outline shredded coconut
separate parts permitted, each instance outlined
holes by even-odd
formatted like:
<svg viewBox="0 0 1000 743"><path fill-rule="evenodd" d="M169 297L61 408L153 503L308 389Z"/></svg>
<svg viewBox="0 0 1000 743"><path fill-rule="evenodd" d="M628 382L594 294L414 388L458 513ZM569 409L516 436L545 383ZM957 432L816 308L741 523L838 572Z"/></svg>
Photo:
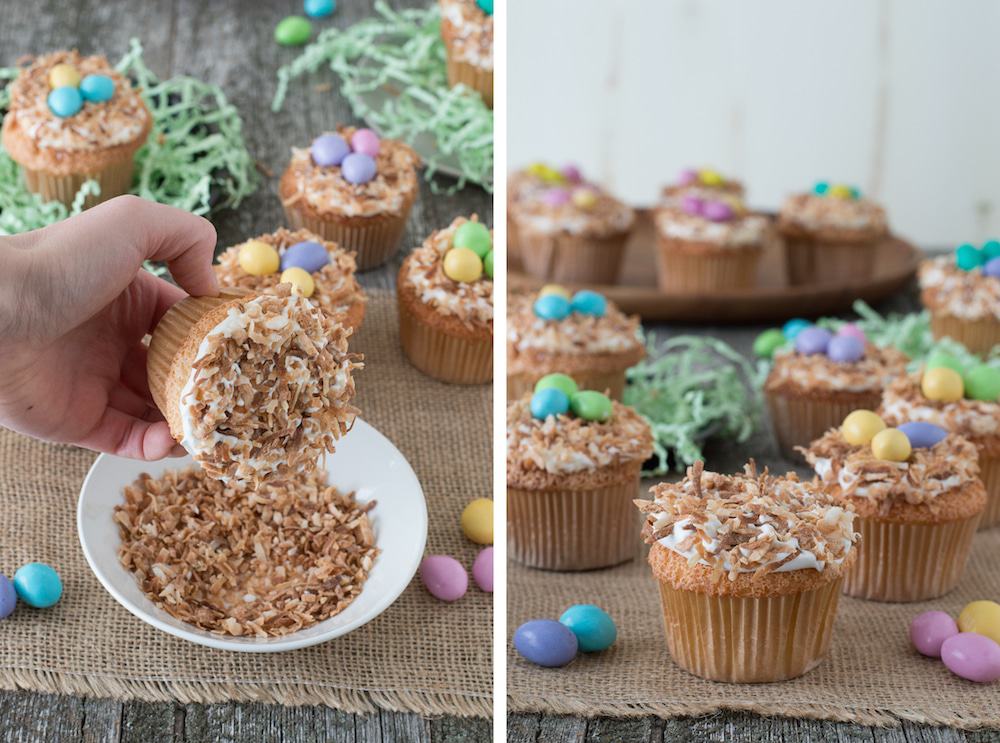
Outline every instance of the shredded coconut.
<svg viewBox="0 0 1000 743"><path fill-rule="evenodd" d="M866 343L864 356L856 362L835 362L824 354L803 355L798 353L791 347L778 350L774 356L774 363L766 383L766 389L771 390L788 385L805 391L830 390L860 392L881 390L906 372L907 358L902 352L890 347L879 347L871 343Z"/></svg>
<svg viewBox="0 0 1000 743"><path fill-rule="evenodd" d="M746 213L737 215L731 220L715 222L698 215L689 214L673 206L665 206L656 210L655 223L659 233L669 238L717 244L724 247L760 247L766 242L771 226L770 220L763 215Z"/></svg>
<svg viewBox="0 0 1000 743"><path fill-rule="evenodd" d="M442 34L449 49L449 53L453 58L484 69L493 69L493 16L487 14L479 8L475 0L440 0L442 16Z"/></svg>
<svg viewBox="0 0 1000 743"><path fill-rule="evenodd" d="M780 221L784 224L796 226L811 231L831 230L841 234L846 233L856 233L860 236L878 237L889 232L884 208L865 198L849 199L803 193L790 196L785 200L780 213Z"/></svg>
<svg viewBox="0 0 1000 743"><path fill-rule="evenodd" d="M973 440L1000 436L1000 403L963 399L953 402L931 401L923 395L920 385L921 375L917 373L898 378L887 387L883 395L880 413L888 425L896 425L909 421L924 421L932 423Z"/></svg>
<svg viewBox="0 0 1000 743"><path fill-rule="evenodd" d="M643 346L639 338L639 317L626 315L611 302L607 303L605 315L599 317L572 312L567 318L557 321L541 319L534 314L533 305L538 295L510 294L508 298L508 342L516 353L535 351L557 354L612 354L639 350Z"/></svg>
<svg viewBox="0 0 1000 743"><path fill-rule="evenodd" d="M972 320L991 318L1000 321L1000 278L986 276L980 267L966 272L955 265L954 257L950 255L923 261L919 269L919 282L922 290L921 299L925 306L950 316Z"/></svg>

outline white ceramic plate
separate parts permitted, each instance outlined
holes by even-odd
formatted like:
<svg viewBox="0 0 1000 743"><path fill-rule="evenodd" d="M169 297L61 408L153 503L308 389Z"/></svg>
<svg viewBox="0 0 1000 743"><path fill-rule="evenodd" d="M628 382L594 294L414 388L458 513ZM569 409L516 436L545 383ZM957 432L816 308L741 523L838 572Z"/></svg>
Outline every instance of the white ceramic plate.
<svg viewBox="0 0 1000 743"><path fill-rule="evenodd" d="M378 501L370 515L380 553L360 595L341 613L299 632L276 638L237 638L214 634L177 620L147 599L134 578L121 564L117 556L120 540L112 515L114 506L121 502L124 487L134 482L143 471L157 477L169 469L179 469L193 465L191 457L144 462L108 455L99 455L83 483L77 513L79 535L86 560L101 583L120 604L138 618L167 633L212 648L245 652L279 652L310 646L341 636L372 620L390 606L412 580L422 558L427 534L427 510L420 483L406 459L386 437L364 421L357 420L352 430L337 443L335 453L325 459L330 482L344 492L355 491L358 502Z"/></svg>

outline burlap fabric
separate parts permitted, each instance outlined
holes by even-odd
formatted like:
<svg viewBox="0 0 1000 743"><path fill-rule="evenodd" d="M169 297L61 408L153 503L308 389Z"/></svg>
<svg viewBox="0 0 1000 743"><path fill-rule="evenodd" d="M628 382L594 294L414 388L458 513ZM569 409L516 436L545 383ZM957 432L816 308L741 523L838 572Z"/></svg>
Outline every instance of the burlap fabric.
<svg viewBox="0 0 1000 743"><path fill-rule="evenodd" d="M967 728L1000 726L1000 696L996 685L977 685L952 675L940 661L921 657L909 645L908 628L912 616L930 609L942 609L956 616L966 603L979 598L1000 599L1000 528L977 532L966 574L954 591L936 600L911 604L874 603L842 596L833 635L831 653L821 665L798 679L770 684L723 684L706 681L682 671L671 659L666 647L657 585L645 560L646 548L639 543L637 518L636 560L620 567L583 573L544 572L508 563L508 631L511 636L519 624L532 618L557 618L572 603L595 603L606 609L618 624L618 641L606 652L580 656L564 669L544 669L526 662L511 649L508 658L508 709L512 712L538 712L589 716L696 715L726 709L884 725L906 720Z"/></svg>
<svg viewBox="0 0 1000 743"><path fill-rule="evenodd" d="M353 712L366 712L376 707L430 714L490 716L492 712L492 596L471 585L469 593L453 605L432 599L417 579L385 613L364 627L320 646L281 654L241 654L206 649L169 636L135 619L109 596L88 569L77 539L75 511L79 487L96 455L73 447L44 444L0 429L0 569L9 577L20 564L37 559L57 566L66 585L63 600L52 610L32 610L22 605L0 625L0 687L126 698L211 702L256 700L290 705L325 704ZM491 387L450 386L428 379L407 364L399 348L394 295L383 291L372 296L365 322L354 347L366 355L366 369L358 374L358 404L365 419L388 436L410 461L424 489L429 513L428 553L451 553L470 568L478 548L462 537L458 517L466 501L491 495Z"/></svg>

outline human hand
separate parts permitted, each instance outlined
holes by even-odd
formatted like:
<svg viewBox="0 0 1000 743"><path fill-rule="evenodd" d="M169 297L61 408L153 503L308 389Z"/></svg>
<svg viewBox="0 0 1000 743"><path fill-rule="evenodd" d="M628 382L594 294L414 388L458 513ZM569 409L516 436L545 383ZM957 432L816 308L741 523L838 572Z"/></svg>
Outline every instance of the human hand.
<svg viewBox="0 0 1000 743"><path fill-rule="evenodd" d="M121 196L69 219L34 232L0 239L0 425L28 435L128 457L150 460L183 453L151 398L146 376L146 348L141 342L172 304L186 296L184 291L142 269L144 259L166 261L176 282L193 296L217 296L219 288L211 265L217 235L209 221L184 211L131 196Z"/></svg>

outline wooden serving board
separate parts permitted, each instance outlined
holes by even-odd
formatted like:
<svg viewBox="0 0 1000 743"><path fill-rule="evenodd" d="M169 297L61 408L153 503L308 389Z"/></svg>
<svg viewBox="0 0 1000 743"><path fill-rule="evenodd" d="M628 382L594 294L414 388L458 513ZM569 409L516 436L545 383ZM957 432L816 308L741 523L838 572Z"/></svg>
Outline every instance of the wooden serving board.
<svg viewBox="0 0 1000 743"><path fill-rule="evenodd" d="M796 316L813 317L849 311L853 302L858 299L873 304L901 290L914 278L921 253L915 246L897 237L891 237L876 247L877 255L871 276L865 280L844 284L788 285L783 246L777 241L766 249L759 266L756 286L752 289L721 291L709 294L667 294L656 286L655 233L649 210L638 210L636 226L627 246L620 282L616 285L595 285L586 287L600 292L627 312L638 314L646 321L668 321L690 323L747 323L782 322ZM513 291L538 289L546 282L523 273L515 249L509 258L508 285ZM585 287L569 285L572 290Z"/></svg>

